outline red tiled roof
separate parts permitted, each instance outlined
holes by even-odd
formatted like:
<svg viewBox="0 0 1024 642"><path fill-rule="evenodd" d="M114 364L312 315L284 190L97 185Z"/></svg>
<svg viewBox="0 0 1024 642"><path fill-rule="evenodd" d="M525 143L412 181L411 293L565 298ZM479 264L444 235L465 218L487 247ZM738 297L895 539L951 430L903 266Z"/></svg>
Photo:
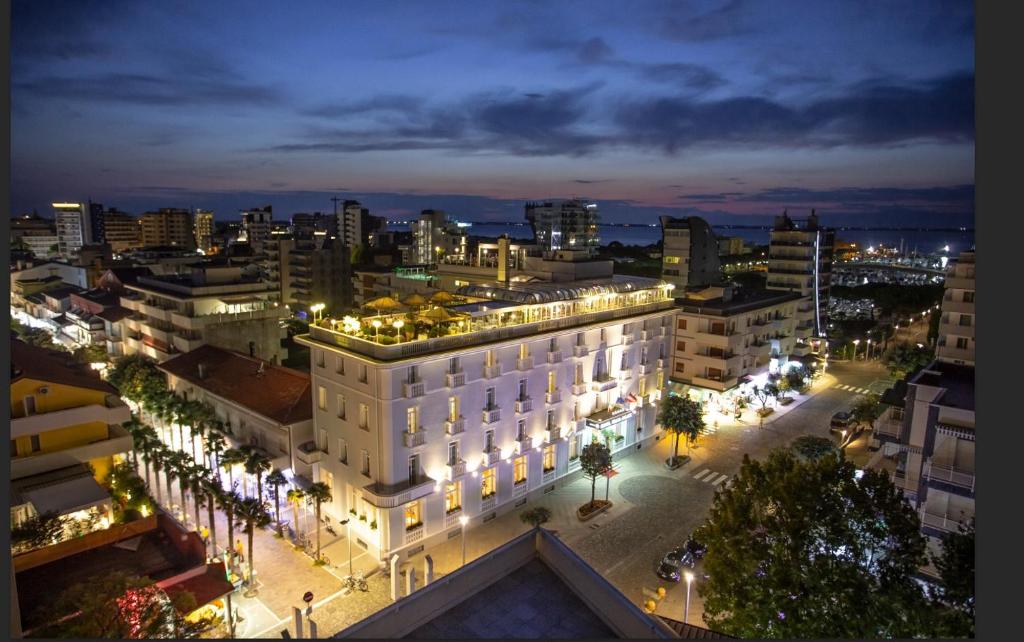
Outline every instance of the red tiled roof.
<svg viewBox="0 0 1024 642"><path fill-rule="evenodd" d="M205 572L177 583L164 587L164 591L171 597L178 593L187 591L193 594L195 598L195 608L197 609L233 591L234 587L226 578L223 563L207 563Z"/></svg>
<svg viewBox="0 0 1024 642"><path fill-rule="evenodd" d="M26 378L101 391L110 394L117 394L117 390L99 377L98 373L87 366L77 362L67 353L28 345L18 340L11 340L11 355L12 383L22 378Z"/></svg>
<svg viewBox="0 0 1024 642"><path fill-rule="evenodd" d="M192 351L170 359L158 365L161 370L187 381L213 394L234 402L256 413L285 425L312 419L312 392L310 376L306 373L276 365L253 357L208 345L204 345ZM200 363L205 368L205 376L200 379L199 372ZM263 373L258 374L262 363Z"/></svg>

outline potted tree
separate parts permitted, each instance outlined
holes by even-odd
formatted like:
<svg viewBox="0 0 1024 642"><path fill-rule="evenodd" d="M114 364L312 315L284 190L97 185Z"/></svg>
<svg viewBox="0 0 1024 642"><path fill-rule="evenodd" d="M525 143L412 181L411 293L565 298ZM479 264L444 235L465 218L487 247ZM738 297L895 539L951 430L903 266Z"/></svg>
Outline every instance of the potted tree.
<svg viewBox="0 0 1024 642"><path fill-rule="evenodd" d="M697 437L704 432L705 426L700 404L685 396L670 395L662 402L658 417L658 421L664 428L672 433L674 439L673 456L666 461L666 465L671 469L675 470L689 461L689 453L684 459L678 456L679 439L682 435L686 437L688 448Z"/></svg>
<svg viewBox="0 0 1024 642"><path fill-rule="evenodd" d="M580 457L581 467L584 477L591 481L592 491L591 501L579 508L577 512L578 517L581 521L585 521L608 509L612 505L610 501L602 500L596 500L596 479L612 466L612 458L610 450L606 444L595 441L584 447Z"/></svg>

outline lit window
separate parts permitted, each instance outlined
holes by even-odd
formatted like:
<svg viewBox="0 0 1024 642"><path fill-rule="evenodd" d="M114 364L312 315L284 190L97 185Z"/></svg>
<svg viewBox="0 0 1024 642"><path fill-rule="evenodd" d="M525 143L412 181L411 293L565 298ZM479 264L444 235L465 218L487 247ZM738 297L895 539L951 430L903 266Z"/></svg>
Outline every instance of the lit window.
<svg viewBox="0 0 1024 642"><path fill-rule="evenodd" d="M481 491L482 499L486 499L495 495L496 493L496 471L494 467L483 470L481 486Z"/></svg>
<svg viewBox="0 0 1024 642"><path fill-rule="evenodd" d="M525 482L527 478L527 457L524 455L515 459L514 464L514 483L518 485Z"/></svg>
<svg viewBox="0 0 1024 642"><path fill-rule="evenodd" d="M556 390L556 372L553 370L548 373L547 393L554 394Z"/></svg>
<svg viewBox="0 0 1024 642"><path fill-rule="evenodd" d="M415 433L418 428L417 414L417 410L414 406L407 409L407 431L410 433Z"/></svg>
<svg viewBox="0 0 1024 642"><path fill-rule="evenodd" d="M545 473L555 470L556 454L555 450L556 448L556 444L550 444L544 449L543 458L543 469Z"/></svg>
<svg viewBox="0 0 1024 642"><path fill-rule="evenodd" d="M361 450L361 473L366 476L370 476L370 458L369 454L367 450Z"/></svg>
<svg viewBox="0 0 1024 642"><path fill-rule="evenodd" d="M408 531L422 524L420 505L420 499L407 504L405 510L405 526Z"/></svg>
<svg viewBox="0 0 1024 642"><path fill-rule="evenodd" d="M368 406L363 403L359 403L359 426L361 429L368 430L369 426L368 427L369 410Z"/></svg>
<svg viewBox="0 0 1024 642"><path fill-rule="evenodd" d="M325 386L318 386L318 408L321 410L326 410L327 400L327 392Z"/></svg>
<svg viewBox="0 0 1024 642"><path fill-rule="evenodd" d="M445 510L447 514L461 509L462 483L460 479L448 485L447 484L445 498Z"/></svg>
<svg viewBox="0 0 1024 642"><path fill-rule="evenodd" d="M337 396L338 406L338 418L344 420L346 417L346 408L345 399L344 395L340 394Z"/></svg>
<svg viewBox="0 0 1024 642"><path fill-rule="evenodd" d="M454 422L458 420L459 416L459 398L456 396L449 397L448 406L449 421Z"/></svg>

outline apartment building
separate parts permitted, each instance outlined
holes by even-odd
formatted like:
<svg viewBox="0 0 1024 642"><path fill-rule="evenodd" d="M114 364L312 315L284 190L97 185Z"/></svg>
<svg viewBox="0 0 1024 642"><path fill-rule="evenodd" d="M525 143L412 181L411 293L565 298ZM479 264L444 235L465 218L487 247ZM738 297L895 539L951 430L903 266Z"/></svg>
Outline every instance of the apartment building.
<svg viewBox="0 0 1024 642"><path fill-rule="evenodd" d="M311 305L323 303L326 311L338 313L353 305L352 269L350 259L350 249L338 239L328 238L326 234L318 234L310 238L280 237L264 243L265 263L264 267L267 280L280 290L280 301L294 309L308 310Z"/></svg>
<svg viewBox="0 0 1024 642"><path fill-rule="evenodd" d="M191 212L185 209L169 208L162 208L155 212L147 212L141 215L139 221L141 229L142 243L143 247L166 246L187 249L195 249L195 239Z"/></svg>
<svg viewBox="0 0 1024 642"><path fill-rule="evenodd" d="M240 212L243 235L253 249L258 252L262 250L263 243L271 238L271 232L273 228L273 219L272 206L268 205L263 208L256 208Z"/></svg>
<svg viewBox="0 0 1024 642"><path fill-rule="evenodd" d="M322 453L314 474L332 488L334 500L324 511L333 519L352 517L354 543L382 559L398 552L404 558L444 540L458 530L461 515L478 524L516 508L567 481L579 470L579 454L592 439L606 439L615 453L631 452L652 440L674 316L671 286L654 279L621 276L568 283L481 284L462 287L456 294L466 301L430 312L431 324L405 326L405 315L330 320L329 327L312 326L298 341L310 347L316 433Z"/></svg>
<svg viewBox="0 0 1024 642"><path fill-rule="evenodd" d="M796 312L802 297L797 293L741 288L727 286L687 292L685 297L676 299L670 378L680 393L690 393L701 399L710 399L750 381L754 376L785 366L796 344L795 329L797 322Z"/></svg>
<svg viewBox="0 0 1024 642"><path fill-rule="evenodd" d="M90 240L90 220L83 204L70 202L57 202L52 204L54 211L54 216L59 256L66 260L76 256L80 248Z"/></svg>
<svg viewBox="0 0 1024 642"><path fill-rule="evenodd" d="M212 239L214 228L214 214L212 211L197 209L194 216L194 228L195 246L205 254L210 254L212 247Z"/></svg>
<svg viewBox="0 0 1024 642"><path fill-rule="evenodd" d="M86 366L76 363L68 354L27 345L18 340L11 340L10 422L12 503L11 520L15 525L37 514L50 511L69 516L94 511L109 516L111 507L109 494L99 485L114 464L123 461L132 448L131 438L120 424L130 419L130 410L117 395L117 391ZM84 473L86 464L91 467L93 474Z"/></svg>
<svg viewBox="0 0 1024 642"><path fill-rule="evenodd" d="M422 211L418 218L411 223L413 242L403 256L403 263L413 265L434 265L446 258L463 258L468 254L467 236L456 223L450 220L444 211L428 209Z"/></svg>
<svg viewBox="0 0 1024 642"><path fill-rule="evenodd" d="M375 235L387 227L386 219L370 215L368 208L363 207L359 201L351 200L345 200L342 205L342 210L337 216L337 230L330 230L350 248L363 247L369 247L371 239ZM437 226L442 230L445 224L443 212L436 212L440 217L434 215L431 219L431 235L435 234L433 228Z"/></svg>
<svg viewBox="0 0 1024 642"><path fill-rule="evenodd" d="M908 500L919 511L923 533L928 536L930 547L937 552L942 537L947 533L956 531L960 524L975 515L975 443L976 439L974 379L974 252L966 252L948 269L936 359L922 370L886 391L882 398L883 412L874 430L872 446L882 449L883 458L874 465L889 472ZM934 575L935 570L927 566L925 571Z"/></svg>
<svg viewBox="0 0 1024 642"><path fill-rule="evenodd" d="M699 287L720 284L723 279L717 240L710 225L699 217L676 218L663 215L660 219L662 227L663 248L662 259L662 279L676 286L677 296L689 287Z"/></svg>
<svg viewBox="0 0 1024 642"><path fill-rule="evenodd" d="M243 275L241 267L225 264L194 264L189 273L158 276L139 276L134 283L125 284L120 306L132 311L132 315L121 322L125 324L125 354L140 352L150 358L162 362L179 353L188 352L206 344L237 351L277 363L286 357L286 349L280 344L286 333L279 323L288 316L288 309L278 303L279 293L264 280Z"/></svg>
<svg viewBox="0 0 1024 642"><path fill-rule="evenodd" d="M128 214L113 208L103 213L105 242L109 244L112 252L118 254L142 247L142 232L139 220Z"/></svg>
<svg viewBox="0 0 1024 642"><path fill-rule="evenodd" d="M35 258L44 259L56 255L59 247L59 240L57 236L54 221L32 214L10 219L11 248L21 247L29 251Z"/></svg>
<svg viewBox="0 0 1024 642"><path fill-rule="evenodd" d="M541 202L530 202L525 205L525 217L532 227L535 243L541 247L544 252L553 252L557 250L580 250L592 255L596 253L600 243L598 226L599 214L597 204L574 198L566 200Z"/></svg>
<svg viewBox="0 0 1024 642"><path fill-rule="evenodd" d="M768 271L766 287L770 289L798 292L805 298L798 308L797 332L799 340L795 353L802 355L819 348L820 343L818 339L825 336L827 328L827 316L834 248L834 230L821 227L813 209L811 215L805 220L793 220L785 213L776 219L774 227L770 232Z"/></svg>

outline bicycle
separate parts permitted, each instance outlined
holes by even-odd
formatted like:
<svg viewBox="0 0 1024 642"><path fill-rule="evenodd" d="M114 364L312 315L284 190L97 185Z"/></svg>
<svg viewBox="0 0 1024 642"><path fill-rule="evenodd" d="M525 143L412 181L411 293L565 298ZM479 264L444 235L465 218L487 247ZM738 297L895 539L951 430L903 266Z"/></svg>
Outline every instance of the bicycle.
<svg viewBox="0 0 1024 642"><path fill-rule="evenodd" d="M345 578L345 586L350 590L359 590L364 592L368 591L368 583L361 572L354 575L350 575Z"/></svg>

